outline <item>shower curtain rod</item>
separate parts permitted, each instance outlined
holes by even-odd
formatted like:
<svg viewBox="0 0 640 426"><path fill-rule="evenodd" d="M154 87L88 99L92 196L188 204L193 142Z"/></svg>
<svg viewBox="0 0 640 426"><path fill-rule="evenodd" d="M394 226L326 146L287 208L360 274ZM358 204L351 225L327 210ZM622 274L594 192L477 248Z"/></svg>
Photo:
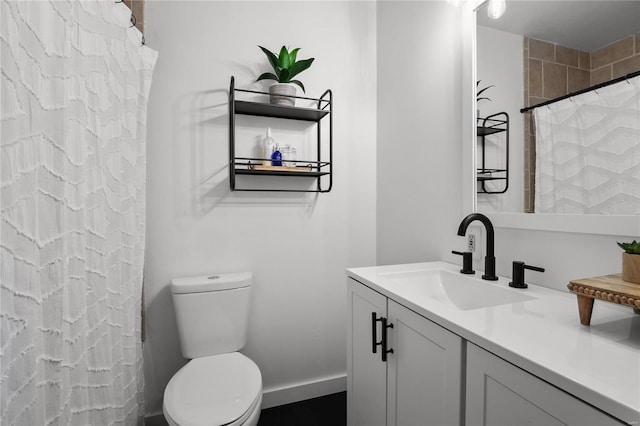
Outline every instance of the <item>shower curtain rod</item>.
<svg viewBox="0 0 640 426"><path fill-rule="evenodd" d="M578 95L592 91L617 83L628 80L634 77L640 76L640 70L638 71L632 72L624 76L601 83L563 96L547 101L528 107L520 109L520 112L523 113L528 112L536 108L544 106Z"/></svg>

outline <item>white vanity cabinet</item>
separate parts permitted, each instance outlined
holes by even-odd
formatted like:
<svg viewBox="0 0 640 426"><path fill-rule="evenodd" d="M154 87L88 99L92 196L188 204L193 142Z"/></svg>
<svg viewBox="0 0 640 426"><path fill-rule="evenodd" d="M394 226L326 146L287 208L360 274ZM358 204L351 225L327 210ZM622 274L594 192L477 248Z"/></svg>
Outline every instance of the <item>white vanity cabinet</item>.
<svg viewBox="0 0 640 426"><path fill-rule="evenodd" d="M363 425L461 425L462 346L462 338L349 277L348 282L348 305L349 317L348 340L348 380L347 389L348 411L348 424L352 426ZM383 362L383 327L387 324L386 348L390 351Z"/></svg>
<svg viewBox="0 0 640 426"><path fill-rule="evenodd" d="M580 400L481 348L471 343L467 343L466 396L466 420L465 424L483 426L557 425L596 426L620 425L624 424Z"/></svg>
<svg viewBox="0 0 640 426"><path fill-rule="evenodd" d="M596 322L589 327L580 325L573 295L533 285L524 292L509 287L509 280L501 277L496 282L488 282L477 276L459 274L459 266L444 261L347 269L348 309L347 412L349 425L458 426L578 425L583 426L640 425L640 343L637 332L638 318L624 311L600 305ZM385 344L389 352L383 362L382 354ZM382 327L393 326L383 336Z"/></svg>

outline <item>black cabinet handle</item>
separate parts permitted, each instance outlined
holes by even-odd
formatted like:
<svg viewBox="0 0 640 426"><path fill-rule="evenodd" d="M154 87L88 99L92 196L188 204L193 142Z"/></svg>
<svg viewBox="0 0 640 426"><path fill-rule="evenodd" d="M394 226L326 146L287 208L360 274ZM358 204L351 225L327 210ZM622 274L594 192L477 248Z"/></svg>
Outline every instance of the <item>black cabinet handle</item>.
<svg viewBox="0 0 640 426"><path fill-rule="evenodd" d="M383 318L378 319L376 313L372 311L371 316L372 338L372 353L377 353L377 346L382 345L382 341L378 342L377 339L377 322L383 320Z"/></svg>
<svg viewBox="0 0 640 426"><path fill-rule="evenodd" d="M388 337L387 328L393 328L393 324L387 324L387 318L381 317L382 325L382 341L381 339L382 346L381 357L383 362L387 362L387 353L394 353L393 349L388 349Z"/></svg>

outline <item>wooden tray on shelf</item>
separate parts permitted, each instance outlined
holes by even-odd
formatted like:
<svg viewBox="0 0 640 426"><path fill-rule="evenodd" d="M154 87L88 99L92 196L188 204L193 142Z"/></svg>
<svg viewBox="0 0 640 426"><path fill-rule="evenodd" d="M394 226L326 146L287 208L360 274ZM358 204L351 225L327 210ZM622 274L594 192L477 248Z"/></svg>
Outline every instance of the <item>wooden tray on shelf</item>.
<svg viewBox="0 0 640 426"><path fill-rule="evenodd" d="M249 169L255 170L272 171L307 172L311 171L311 166L282 166L260 165L251 165Z"/></svg>
<svg viewBox="0 0 640 426"><path fill-rule="evenodd" d="M596 299L631 307L633 308L636 314L640 314L640 285L632 283L622 280L621 274L614 274L605 276L573 280L567 286L569 291L577 295L580 320L581 324L586 325L590 325L593 304Z"/></svg>

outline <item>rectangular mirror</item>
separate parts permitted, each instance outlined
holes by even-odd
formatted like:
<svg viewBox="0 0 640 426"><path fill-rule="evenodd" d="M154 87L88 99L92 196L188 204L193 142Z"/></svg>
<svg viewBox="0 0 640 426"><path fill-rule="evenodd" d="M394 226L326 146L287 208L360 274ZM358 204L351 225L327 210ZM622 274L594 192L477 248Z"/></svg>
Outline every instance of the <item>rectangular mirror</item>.
<svg viewBox="0 0 640 426"><path fill-rule="evenodd" d="M498 19L487 18L486 5L476 0L469 0L464 6L465 86L465 140L472 140L470 149L465 145L465 161L471 172L465 170L465 209L490 214L496 226L618 235L640 235L640 76L591 92L587 88L640 71L640 1L506 1L506 13ZM538 112L520 112L523 108L564 97L580 91L585 94L570 97L540 108ZM585 142L567 140L573 134L589 138L590 152L577 152ZM571 117L586 110L588 114L561 122L558 117ZM592 174L579 181L568 176L588 173ZM534 115L539 116L537 127L545 131L537 136ZM602 102L604 98L606 111L594 113ZM613 104L619 107L620 113L610 112ZM585 106L584 98L596 104Z"/></svg>

